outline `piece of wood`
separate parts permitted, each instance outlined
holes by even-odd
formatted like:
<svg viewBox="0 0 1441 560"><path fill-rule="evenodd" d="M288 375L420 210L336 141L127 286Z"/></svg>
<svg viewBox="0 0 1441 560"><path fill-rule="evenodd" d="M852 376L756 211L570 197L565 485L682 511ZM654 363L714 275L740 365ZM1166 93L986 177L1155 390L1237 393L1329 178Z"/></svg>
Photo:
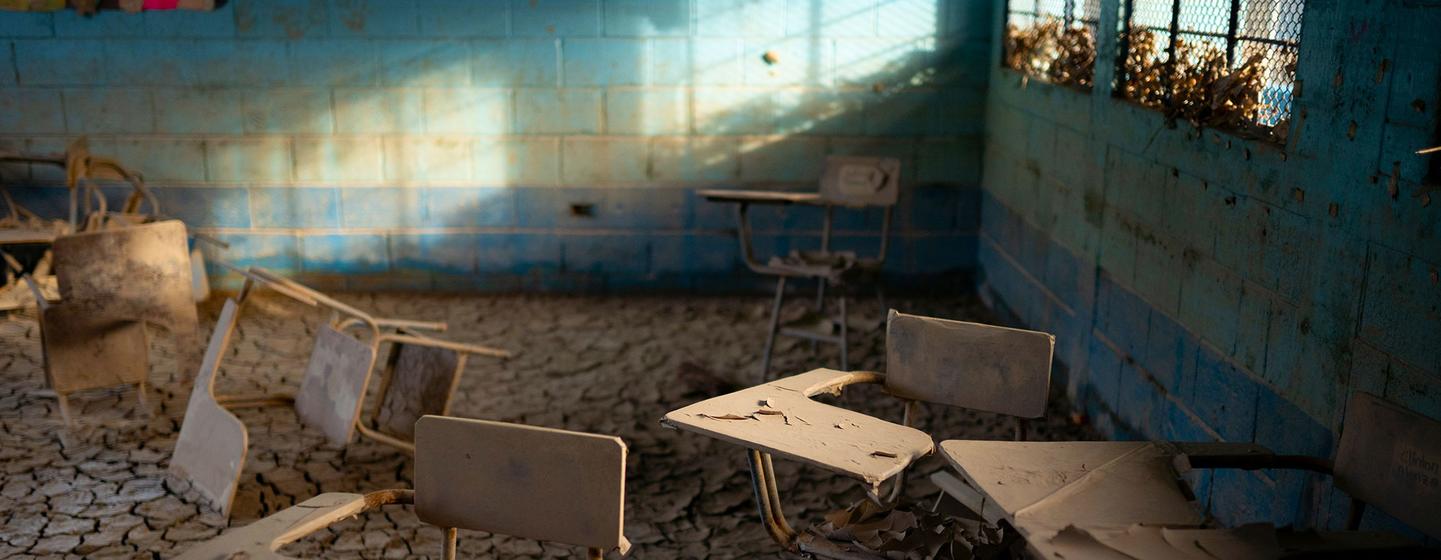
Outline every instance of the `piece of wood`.
<svg viewBox="0 0 1441 560"><path fill-rule="evenodd" d="M239 304L228 298L213 331L191 393L169 468L171 474L188 482L224 516L228 516L248 449L248 436L245 426L229 411L219 405L215 399L213 385L221 361L228 351L237 320Z"/></svg>
<svg viewBox="0 0 1441 560"><path fill-rule="evenodd" d="M452 349L397 343L392 349L394 356L382 381L381 400L375 416L376 429L404 440L413 440L415 423L424 415L444 415L448 413L452 397L457 386L464 366L463 356Z"/></svg>
<svg viewBox="0 0 1441 560"><path fill-rule="evenodd" d="M247 525L230 529L210 540L193 546L177 557L177 560L262 560L275 560L292 558L276 553L281 547L338 522L385 505L409 503L413 502L413 492L406 490L384 490L363 495L347 493L324 493Z"/></svg>
<svg viewBox="0 0 1441 560"><path fill-rule="evenodd" d="M321 430L332 444L342 446L350 441L360 413L376 353L375 347L328 326L318 332L295 405L300 419L308 426Z"/></svg>
<svg viewBox="0 0 1441 560"><path fill-rule="evenodd" d="M624 547L623 520L626 444L616 437L461 418L425 416L416 424L415 509L420 521L446 528L460 528L604 549Z"/></svg>
<svg viewBox="0 0 1441 560"><path fill-rule="evenodd" d="M798 192L720 189L703 189L696 193L710 202L761 204L803 204L818 205L824 203L820 195L814 192Z"/></svg>
<svg viewBox="0 0 1441 560"><path fill-rule="evenodd" d="M1441 538L1441 423L1367 393L1357 392L1351 398L1347 407L1335 464L1334 478L1336 486L1352 496L1389 514L1432 537Z"/></svg>
<svg viewBox="0 0 1441 560"><path fill-rule="evenodd" d="M1047 333L904 314L890 310L887 327L886 386L888 391L899 397L1029 418L1044 416L1048 396L1054 337Z"/></svg>
<svg viewBox="0 0 1441 560"><path fill-rule="evenodd" d="M874 373L844 372L827 369L818 369L703 401L666 414L664 421L670 426L699 433L778 456L811 464L860 480L874 487L902 471L915 460L930 454L934 448L930 436L918 430L845 409L813 401L808 397L825 392L838 392L841 387L858 382L880 382L884 377Z"/></svg>
<svg viewBox="0 0 1441 560"><path fill-rule="evenodd" d="M893 206L898 200L900 174L900 162L897 158L854 156L828 156L822 175L819 192L820 196L828 202L839 205L855 207L866 206Z"/></svg>
<svg viewBox="0 0 1441 560"><path fill-rule="evenodd" d="M1168 445L1143 442L1015 442L950 440L941 443L942 454L966 483L983 493L1005 511L1014 526L1030 539L1046 540L1071 524L1087 528L1123 528L1138 523L1198 527L1203 519L1184 491L1172 465L1175 449Z"/></svg>

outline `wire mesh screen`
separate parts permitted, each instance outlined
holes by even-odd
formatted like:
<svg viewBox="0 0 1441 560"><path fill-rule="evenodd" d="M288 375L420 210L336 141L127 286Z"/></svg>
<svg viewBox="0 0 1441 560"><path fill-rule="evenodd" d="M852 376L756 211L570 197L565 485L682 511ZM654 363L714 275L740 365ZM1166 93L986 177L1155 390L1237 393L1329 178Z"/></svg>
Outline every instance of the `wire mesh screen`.
<svg viewBox="0 0 1441 560"><path fill-rule="evenodd" d="M1003 65L1048 82L1089 89L1093 82L1097 31L1101 0L1013 0L1008 6Z"/></svg>
<svg viewBox="0 0 1441 560"><path fill-rule="evenodd" d="M1117 94L1202 126L1222 128L1277 141L1284 141L1291 113L1304 0L1122 0L1124 27L1121 31L1116 90Z"/></svg>

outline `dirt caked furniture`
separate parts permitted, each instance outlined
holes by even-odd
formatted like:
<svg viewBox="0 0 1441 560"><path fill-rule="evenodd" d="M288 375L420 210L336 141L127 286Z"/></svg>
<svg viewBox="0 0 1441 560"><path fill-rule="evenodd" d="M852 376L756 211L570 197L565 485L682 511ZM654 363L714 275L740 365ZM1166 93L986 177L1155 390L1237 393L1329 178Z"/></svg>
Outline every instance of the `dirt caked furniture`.
<svg viewBox="0 0 1441 560"><path fill-rule="evenodd" d="M623 556L631 546L622 534L623 524L626 444L618 437L486 421L427 415L415 423L415 490L387 490L366 494L326 493L191 548L177 558L184 560L287 558L275 552L285 545L340 521L391 504L413 503L419 521L444 528L443 557L455 558L459 528L587 547L589 558L601 558L607 550L619 550Z"/></svg>
<svg viewBox="0 0 1441 560"><path fill-rule="evenodd" d="M414 454L414 422L425 414L447 415L467 359L471 355L507 358L505 350L448 341L421 334L417 330L444 330L444 323L377 318L294 281L257 267L240 272L246 277L238 296L227 300L213 332L193 388L170 468L173 474L187 481L223 514L228 515L249 446L246 428L228 409L293 404L302 423L323 433L331 445L346 446L356 433ZM265 287L307 305L326 308L332 312L331 320L318 333L298 392L251 396L215 395L214 380L248 296L257 287ZM386 343L392 348L380 380L379 398L368 418L362 420L362 411L378 353Z"/></svg>
<svg viewBox="0 0 1441 560"><path fill-rule="evenodd" d="M1358 392L1349 401L1335 462L1316 457L1277 455L1264 447L1250 443L1128 442L1008 442L951 440L940 443L941 451L960 479L943 472L931 477L947 494L994 524L1004 522L1018 529L1034 556L1074 560L1092 558L1190 558L1198 546L1211 551L1224 550L1223 558L1271 558L1300 553L1339 552L1385 554L1415 545L1389 533L1357 533L1364 508L1372 506L1436 538L1441 534L1441 423L1404 409L1372 395ZM1347 532L1278 532L1267 523L1227 529L1208 525L1179 477L1185 470L1211 468L1266 469L1301 469L1332 475L1337 488L1353 497Z"/></svg>
<svg viewBox="0 0 1441 560"><path fill-rule="evenodd" d="M819 191L813 193L743 190L701 190L698 194L709 201L737 204L738 236L742 255L747 267L760 274L777 277L777 283L762 361L761 382L770 379L770 363L776 336L788 336L837 345L840 350L840 370L849 370L848 345L847 290L855 284L870 282L882 296L879 277L887 252L892 211L899 197L900 161L894 158L830 156L826 160ZM824 207L823 231L819 251L792 251L788 254L774 256L765 263L756 260L747 209L752 205L806 205ZM878 207L884 209L879 249L875 257L858 257L854 251L836 251L831 248L833 213L836 207L859 209ZM791 278L818 281L815 310L801 318L782 324L780 316L785 297L787 282ZM835 288L838 308L834 314L826 312L826 288Z"/></svg>
<svg viewBox="0 0 1441 560"><path fill-rule="evenodd" d="M887 321L887 373L851 372L818 369L693 404L664 415L663 425L712 437L747 449L755 497L765 528L775 541L790 551L830 557L854 557L854 553L809 532L796 532L785 518L773 468L773 456L800 461L862 482L872 500L883 503L897 499L906 468L935 449L931 436L909 425L922 402L1007 414L1023 419L1043 416L1048 395L1054 337L1046 333L902 314L892 310ZM817 394L839 394L845 387L864 383L882 385L889 394L907 401L901 425L810 399ZM896 481L889 493L881 490L887 480Z"/></svg>

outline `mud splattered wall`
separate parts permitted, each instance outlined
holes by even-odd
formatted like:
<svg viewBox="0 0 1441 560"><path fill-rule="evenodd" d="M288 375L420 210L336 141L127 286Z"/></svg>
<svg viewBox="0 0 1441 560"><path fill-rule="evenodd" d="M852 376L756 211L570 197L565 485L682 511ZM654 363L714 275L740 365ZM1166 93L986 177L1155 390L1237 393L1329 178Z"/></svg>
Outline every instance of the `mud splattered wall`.
<svg viewBox="0 0 1441 560"><path fill-rule="evenodd" d="M875 154L901 157L909 186L897 223L891 272L910 277L972 269L974 255L990 7L986 2L927 0L519 0L509 3L445 0L243 0L211 13L159 12L140 14L0 14L0 139L4 148L55 151L76 135L88 135L95 153L115 155L142 171L159 192L166 211L235 244L224 256L241 264L256 263L338 286L508 290L516 289L729 288L753 276L740 270L730 209L708 205L692 195L699 186L760 184L812 188L825 154ZM811 245L819 228L819 215L794 211L756 215L761 242L772 250ZM36 210L58 213L63 196L46 170L0 169L21 199ZM841 243L874 249L878 214L841 222Z"/></svg>
<svg viewBox="0 0 1441 560"><path fill-rule="evenodd" d="M1349 394L1369 391L1441 419L1441 193L1420 196L1428 161L1412 152L1436 144L1439 60L1436 29L1441 29L1441 8L1434 3L1379 1L1307 2L1297 77L1301 84L1288 143L1277 145L1186 125L1168 126L1164 115L1109 95L1116 39L1102 35L1095 91L1089 93L1023 80L1013 71L993 68L987 108L982 227L978 249L982 292L1027 325L1056 332L1069 391L1105 431L1120 437L1258 442L1279 452L1331 456ZM1324 478L1277 471L1218 471L1201 478L1201 498L1221 520L1344 525L1347 500ZM1116 29L1117 2L1102 2L1100 29ZM1372 507L1366 524L1392 523Z"/></svg>

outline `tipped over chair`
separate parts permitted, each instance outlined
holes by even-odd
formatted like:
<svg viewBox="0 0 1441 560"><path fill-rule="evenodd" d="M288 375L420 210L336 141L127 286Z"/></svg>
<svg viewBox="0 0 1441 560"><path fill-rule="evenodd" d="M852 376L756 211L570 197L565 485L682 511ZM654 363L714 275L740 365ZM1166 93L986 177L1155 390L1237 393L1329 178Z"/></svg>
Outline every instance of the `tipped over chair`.
<svg viewBox="0 0 1441 560"><path fill-rule="evenodd" d="M880 296L880 276L888 247L891 216L899 195L900 161L894 158L830 156L826 160L819 191L814 193L741 190L704 190L697 193L710 201L737 204L738 234L742 256L748 268L760 274L777 277L777 281L761 366L761 381L768 380L775 339L778 335L838 345L841 370L849 370L847 300L847 289L858 283L871 282ZM776 205L807 205L825 208L820 250L808 251L795 250L786 255L776 255L763 264L756 259L747 211L751 204ZM836 207L856 209L884 208L878 251L874 257L862 257L851 251L832 250L833 212ZM803 317L783 324L780 320L788 279L816 280L818 284L815 309ZM825 295L828 286L836 291L837 309L834 314L827 312Z"/></svg>
<svg viewBox="0 0 1441 560"><path fill-rule="evenodd" d="M932 453L934 446L931 436L911 426L917 407L926 402L1011 415L1019 419L1043 416L1047 399L1054 337L1044 333L890 312L887 324L887 372L844 372L822 368L707 400L667 413L661 423L666 426L705 435L746 448L755 496L763 524L773 539L787 550L831 557L855 557L813 534L796 532L785 518L772 464L774 456L800 461L862 482L869 498L879 503L893 503L899 496L905 471L913 462ZM836 394L855 384L881 384L887 393L906 402L901 425L810 399L813 395ZM888 479L896 481L889 493L881 490Z"/></svg>
<svg viewBox="0 0 1441 560"><path fill-rule="evenodd" d="M626 444L617 437L496 422L426 415L415 423L415 490L384 490L367 494L325 493L246 526L230 530L179 555L179 560L258 559L287 558L275 552L281 547L335 523L392 504L414 504L416 516L424 523L444 528L443 558L455 559L459 528L587 547L589 558L600 559L611 549L626 554L631 546L623 535Z"/></svg>
<svg viewBox="0 0 1441 560"><path fill-rule="evenodd" d="M357 432L366 437L414 454L412 425L424 414L447 414L468 356L510 357L505 350L448 341L421 334L418 330L444 330L445 323L377 318L301 284L259 268L238 271L246 278L238 297L226 301L199 370L171 463L171 473L188 481L224 515L228 515L247 452L248 436L243 424L227 409L292 404L302 423L323 433L332 446L346 446ZM318 333L298 392L253 396L215 395L214 380L228 348L240 311L253 289L262 285L301 303L331 310L331 319ZM382 375L378 400L368 421L361 418L365 399L380 348L388 343L392 350Z"/></svg>
<svg viewBox="0 0 1441 560"><path fill-rule="evenodd" d="M941 453L960 478L941 471L931 476L947 495L995 525L1003 522L1017 529L1035 556L1058 559L1111 558L1189 558L1188 553L1200 549L1232 551L1221 557L1271 558L1299 554L1372 554L1408 557L1416 545L1396 535L1357 532L1364 510L1371 505L1431 536L1441 537L1441 423L1360 391L1349 402L1334 463L1319 457L1280 455L1253 443L1199 442L1010 442L953 440L941 442ZM1335 486L1352 497L1346 532L1278 532L1266 524L1229 528L1210 526L1178 477L1190 469L1300 469L1333 476Z"/></svg>

